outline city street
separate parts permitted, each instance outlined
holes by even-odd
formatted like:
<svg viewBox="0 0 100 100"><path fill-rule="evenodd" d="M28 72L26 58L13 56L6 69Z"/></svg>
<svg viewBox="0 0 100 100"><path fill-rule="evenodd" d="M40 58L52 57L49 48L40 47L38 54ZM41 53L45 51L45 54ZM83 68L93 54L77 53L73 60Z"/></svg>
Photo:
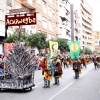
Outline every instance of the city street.
<svg viewBox="0 0 100 100"><path fill-rule="evenodd" d="M71 67L64 69L63 68L63 73L64 73L61 79L60 80L60 85L58 86L53 85L54 81L54 79L52 79L51 83L51 87L49 88L42 88L43 84L43 78L41 70L35 72L35 85L36 85L33 89L32 91L28 91L24 92L20 91L7 90L3 91L0 92L0 100L100 100L100 69L96 69L95 71L94 66L93 64L88 64L87 67L87 69L83 68L82 70L82 74L81 74L79 79L74 79L74 72Z"/></svg>

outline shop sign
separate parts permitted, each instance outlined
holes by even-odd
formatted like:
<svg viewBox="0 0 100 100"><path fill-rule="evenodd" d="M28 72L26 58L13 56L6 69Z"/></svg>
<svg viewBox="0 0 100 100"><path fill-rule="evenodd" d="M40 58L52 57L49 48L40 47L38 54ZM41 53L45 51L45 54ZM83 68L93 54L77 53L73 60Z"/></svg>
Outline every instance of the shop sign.
<svg viewBox="0 0 100 100"><path fill-rule="evenodd" d="M5 24L9 26L13 26L26 25L32 25L36 24L36 13L31 14L30 15L28 14L23 14L23 16L18 16L16 13L14 16L10 16L6 15L5 17L5 21L6 23Z"/></svg>

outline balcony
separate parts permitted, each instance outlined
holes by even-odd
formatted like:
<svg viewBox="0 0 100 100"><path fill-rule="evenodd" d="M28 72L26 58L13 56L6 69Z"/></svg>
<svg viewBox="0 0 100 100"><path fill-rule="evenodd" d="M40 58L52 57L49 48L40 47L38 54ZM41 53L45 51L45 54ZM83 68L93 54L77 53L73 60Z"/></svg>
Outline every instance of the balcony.
<svg viewBox="0 0 100 100"><path fill-rule="evenodd" d="M63 28L69 31L72 30L70 28L70 24L62 22L63 23L59 23L59 27Z"/></svg>
<svg viewBox="0 0 100 100"><path fill-rule="evenodd" d="M84 23L82 26L83 31L84 30L86 30L84 31L92 34L92 29L90 29L87 27L85 27Z"/></svg>
<svg viewBox="0 0 100 100"><path fill-rule="evenodd" d="M70 19L69 15L68 15L65 13L59 12L58 14L61 18L63 21L64 21L68 20L70 23Z"/></svg>
<svg viewBox="0 0 100 100"><path fill-rule="evenodd" d="M92 28L92 26L87 23L88 22L82 21L83 24L89 28Z"/></svg>
<svg viewBox="0 0 100 100"><path fill-rule="evenodd" d="M91 14L93 13L89 14L85 8L84 8L82 4L81 5L81 11L86 14L89 18L92 18Z"/></svg>
<svg viewBox="0 0 100 100"><path fill-rule="evenodd" d="M68 2L64 1L61 2L63 7L65 7L68 11L69 13L70 11L70 4Z"/></svg>
<svg viewBox="0 0 100 100"><path fill-rule="evenodd" d="M91 24L93 22L90 20L82 14L82 18L87 21L87 22Z"/></svg>
<svg viewBox="0 0 100 100"><path fill-rule="evenodd" d="M30 9L36 9L36 5L34 1L33 3L33 0L21 0L21 3L26 7Z"/></svg>

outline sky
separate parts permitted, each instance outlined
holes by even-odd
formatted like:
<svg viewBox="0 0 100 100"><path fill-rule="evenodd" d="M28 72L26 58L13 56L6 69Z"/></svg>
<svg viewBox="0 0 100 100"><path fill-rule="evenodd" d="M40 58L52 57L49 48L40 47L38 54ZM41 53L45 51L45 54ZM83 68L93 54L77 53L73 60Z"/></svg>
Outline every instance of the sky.
<svg viewBox="0 0 100 100"><path fill-rule="evenodd" d="M99 12L100 6L100 0L85 0L89 3L87 4L91 4L90 5L93 9L93 30L96 31L100 31L100 10Z"/></svg>
<svg viewBox="0 0 100 100"><path fill-rule="evenodd" d="M93 8L93 31L100 31L100 10L99 12L100 8L100 0L84 0L88 2L87 3ZM70 0L72 4L73 1L77 2L76 1L78 0Z"/></svg>

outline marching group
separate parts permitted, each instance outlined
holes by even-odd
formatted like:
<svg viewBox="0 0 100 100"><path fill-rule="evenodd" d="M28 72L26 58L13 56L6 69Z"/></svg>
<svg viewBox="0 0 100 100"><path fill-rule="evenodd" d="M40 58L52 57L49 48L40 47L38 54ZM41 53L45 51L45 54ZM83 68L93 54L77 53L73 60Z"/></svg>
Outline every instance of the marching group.
<svg viewBox="0 0 100 100"><path fill-rule="evenodd" d="M50 88L50 82L54 76L55 83L52 85L58 85L60 84L59 79L60 78L62 77L63 72L62 68L64 67L64 69L70 67L72 67L73 71L74 69L75 75L75 79L78 79L79 78L79 74L83 73L82 72L82 68L84 67L87 68L87 64L94 63L94 65L95 69L99 68L100 64L100 59L99 55L97 58L97 56L89 55L82 55L78 58L80 59L71 59L70 56L68 56L59 54L57 55L52 58L50 58L50 55L46 55L46 56L41 55L39 62L36 63L39 64L39 69L43 70L42 71L43 78L44 82L44 84L43 88Z"/></svg>

